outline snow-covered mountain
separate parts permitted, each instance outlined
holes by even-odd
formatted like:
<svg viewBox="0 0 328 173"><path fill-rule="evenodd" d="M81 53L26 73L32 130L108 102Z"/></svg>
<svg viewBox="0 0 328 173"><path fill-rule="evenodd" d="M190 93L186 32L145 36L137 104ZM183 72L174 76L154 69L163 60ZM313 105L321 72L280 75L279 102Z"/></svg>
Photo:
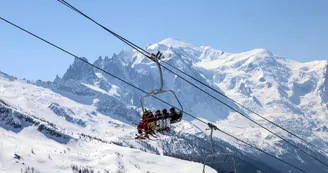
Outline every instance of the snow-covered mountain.
<svg viewBox="0 0 328 173"><path fill-rule="evenodd" d="M156 141L134 141L135 125L140 119L140 99L144 94L102 72L95 69L76 59L62 77L57 76L53 82L21 80L0 72L0 124L1 140L0 155L0 171L15 171L33 169L42 172L59 172L71 172L78 169L113 172L201 172L201 164L187 161L203 162L205 156L211 153L207 127L186 115L183 121L172 126L172 133L160 136ZM257 49L237 54L228 53L206 46L197 46L175 39L166 39L158 43L147 46L147 50L151 52L161 51L166 58L163 60L198 79L269 119L313 143L328 152L328 61L317 61L306 63L301 63L283 58L263 49ZM262 149L310 172L328 172L326 167L257 126L169 72L164 70L164 89L171 89L176 92L185 110L207 121L214 123L220 128ZM120 77L145 90L150 91L159 87L159 76L156 64L132 50L125 50L110 57L99 57L93 64ZM285 165L218 132L214 132L216 151L233 153L238 172L297 172L297 170ZM204 89L238 110L245 113L286 138L327 163L328 159L326 153L308 151L309 147L259 118L216 93L200 85ZM231 171L232 161L228 159L221 163L208 163L217 170ZM146 102L146 107L156 110L170 107L150 98ZM172 95L166 94L159 97L170 103L177 105ZM221 162L225 158L218 158Z"/></svg>

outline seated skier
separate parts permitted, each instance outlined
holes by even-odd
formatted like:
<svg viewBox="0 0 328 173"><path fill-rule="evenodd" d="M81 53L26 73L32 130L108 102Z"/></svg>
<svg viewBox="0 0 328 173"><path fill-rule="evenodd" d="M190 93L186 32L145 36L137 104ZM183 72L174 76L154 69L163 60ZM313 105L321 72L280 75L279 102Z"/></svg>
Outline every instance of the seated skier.
<svg viewBox="0 0 328 173"><path fill-rule="evenodd" d="M163 129L163 116L160 111L161 110L157 110L155 114L156 124L157 130L160 131Z"/></svg>
<svg viewBox="0 0 328 173"><path fill-rule="evenodd" d="M145 110L142 116L142 120L138 125L137 127L139 135L143 134L142 133L142 131L143 129L145 133L145 137L148 137L148 134L152 134L154 133L152 129L155 125L155 120L154 116L152 112L148 112L145 108Z"/></svg>
<svg viewBox="0 0 328 173"><path fill-rule="evenodd" d="M176 120L178 116L176 110L175 112L175 108L172 107L170 110L170 115L169 113L171 120L171 121L175 121Z"/></svg>
<svg viewBox="0 0 328 173"><path fill-rule="evenodd" d="M180 121L181 117L181 112L178 113L176 112L174 107L173 106L170 110L170 112L171 124L176 122Z"/></svg>
<svg viewBox="0 0 328 173"><path fill-rule="evenodd" d="M170 116L166 109L164 109L162 110L163 118L163 129L167 130L165 131L170 131Z"/></svg>
<svg viewBox="0 0 328 173"><path fill-rule="evenodd" d="M148 134L152 134L150 135L154 134L153 128L155 127L155 118L152 112L150 112L147 117L147 122L144 126L144 130L146 134L145 133L145 137L148 137Z"/></svg>
<svg viewBox="0 0 328 173"><path fill-rule="evenodd" d="M140 134L142 134L142 129L146 130L145 131L149 130L147 128L147 123L148 125L147 119L149 112L145 109L143 114L142 116L142 120L138 125L137 127L139 135Z"/></svg>

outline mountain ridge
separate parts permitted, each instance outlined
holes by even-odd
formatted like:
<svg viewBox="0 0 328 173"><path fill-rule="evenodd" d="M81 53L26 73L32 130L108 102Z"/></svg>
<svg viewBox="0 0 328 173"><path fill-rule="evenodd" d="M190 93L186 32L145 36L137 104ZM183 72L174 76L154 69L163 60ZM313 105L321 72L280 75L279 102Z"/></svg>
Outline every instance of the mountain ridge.
<svg viewBox="0 0 328 173"><path fill-rule="evenodd" d="M205 46L197 46L174 39L167 39L161 42L153 44L146 48L150 51L155 52L159 50L164 54L164 61L191 75L268 118L324 149L327 148L327 135L325 123L328 119L327 89L327 61L318 61L306 63L300 63L280 57L264 49L257 49L238 54L228 53ZM0 74L0 98L20 109L34 114L39 117L64 126L73 134L80 131L102 137L107 140L115 142L125 147L131 146L153 153L163 153L167 155L200 162L203 157L211 152L208 141L206 127L185 115L183 122L172 126L173 135L164 136L155 144L150 142L141 144L118 139L114 140L115 136L134 138L126 132L135 132L133 125L139 120L141 111L139 98L145 94L133 90L125 84L100 71L79 62L77 58L62 77L56 76L54 82L19 80L3 73ZM297 165L310 169L310 165L317 165L315 172L328 172L325 168L302 153L297 152L290 146L254 125L201 92L164 70L164 89L171 89L176 92L186 111L215 124L219 127L273 154L285 159ZM156 64L132 50L125 50L111 57L99 58L92 63L118 76L147 91L151 91L159 86L158 70ZM262 165L263 170L274 172L274 167L280 172L293 169L276 162L261 154L215 131L214 135L215 145L224 152L229 151L235 153L236 159L242 164L241 168L253 171L262 169L258 165ZM205 90L216 96L241 112L245 113L285 137L289 136L223 97L206 88L201 87ZM152 110L169 107L151 99L146 101L146 106ZM175 100L169 94L160 97L171 103L176 104ZM310 148L294 138L292 141L305 148ZM318 152L314 153L327 161L327 155ZM182 150L183 147L188 147L189 151ZM29 92L22 89L29 88ZM196 148L202 148L201 152ZM108 134L114 135L109 138Z"/></svg>

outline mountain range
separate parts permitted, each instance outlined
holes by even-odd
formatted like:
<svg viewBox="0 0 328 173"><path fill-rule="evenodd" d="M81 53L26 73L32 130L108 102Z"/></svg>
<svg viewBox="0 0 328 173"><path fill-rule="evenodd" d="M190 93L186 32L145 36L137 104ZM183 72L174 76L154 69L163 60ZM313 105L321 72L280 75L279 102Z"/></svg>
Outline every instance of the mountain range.
<svg viewBox="0 0 328 173"><path fill-rule="evenodd" d="M181 122L172 125L172 131L165 135L159 134L156 140L135 140L136 125L140 120L141 105L140 98L145 94L99 70L92 67L76 58L62 77L56 76L54 81L34 81L13 77L4 72L0 72L0 171L7 172L74 172L82 171L119 172L201 172L203 162L206 156L212 153L207 126L185 114ZM232 99L321 148L324 152L319 151L288 134L223 96L195 82L186 76L186 78L227 104L299 146L324 162L328 164L328 61L317 61L302 63L284 58L264 49L257 49L240 53L230 53L205 46L196 46L177 39L168 38L158 43L148 45L145 50L155 53L160 50L165 58L161 60L172 65L208 85ZM211 122L223 130L265 151L291 163L309 172L328 173L327 167L296 149L267 131L254 124L232 110L166 70L163 70L164 88L173 90L177 95L185 111L190 113L207 122ZM233 158L238 172L265 172L272 173L297 172L299 171L241 143L234 139L214 130L214 148L218 153L230 153L233 157L218 157L208 165L206 172L225 171L233 171ZM160 78L156 64L134 50L124 50L111 56L99 57L93 64L149 92L160 87ZM169 106L151 98L147 98L144 106L153 111L160 109L169 109ZM167 93L158 97L173 105L177 105L175 98Z"/></svg>

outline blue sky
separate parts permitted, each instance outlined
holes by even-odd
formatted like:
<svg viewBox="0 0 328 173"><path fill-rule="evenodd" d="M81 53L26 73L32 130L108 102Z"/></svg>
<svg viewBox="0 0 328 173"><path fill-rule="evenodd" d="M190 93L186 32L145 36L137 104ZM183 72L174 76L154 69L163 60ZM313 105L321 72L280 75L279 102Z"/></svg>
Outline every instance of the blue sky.
<svg viewBox="0 0 328 173"><path fill-rule="evenodd" d="M311 1L307 0L221 0L176 0L154 1L149 0L135 1L122 0L118 1L99 0L95 1L79 0L66 0L104 25L139 45L143 47L149 44L157 42L169 37L180 39L198 45L205 45L229 52L236 53L257 48L265 48L281 56L303 62L315 60L328 60L328 0ZM100 56L110 56L128 47L106 32L61 4L55 0L33 0L27 1L17 0L1 1L0 16L9 20L80 56L86 57L92 62ZM0 71L22 78L32 79L53 80L56 74L62 75L74 59L67 55L20 31L5 23L0 20Z"/></svg>

